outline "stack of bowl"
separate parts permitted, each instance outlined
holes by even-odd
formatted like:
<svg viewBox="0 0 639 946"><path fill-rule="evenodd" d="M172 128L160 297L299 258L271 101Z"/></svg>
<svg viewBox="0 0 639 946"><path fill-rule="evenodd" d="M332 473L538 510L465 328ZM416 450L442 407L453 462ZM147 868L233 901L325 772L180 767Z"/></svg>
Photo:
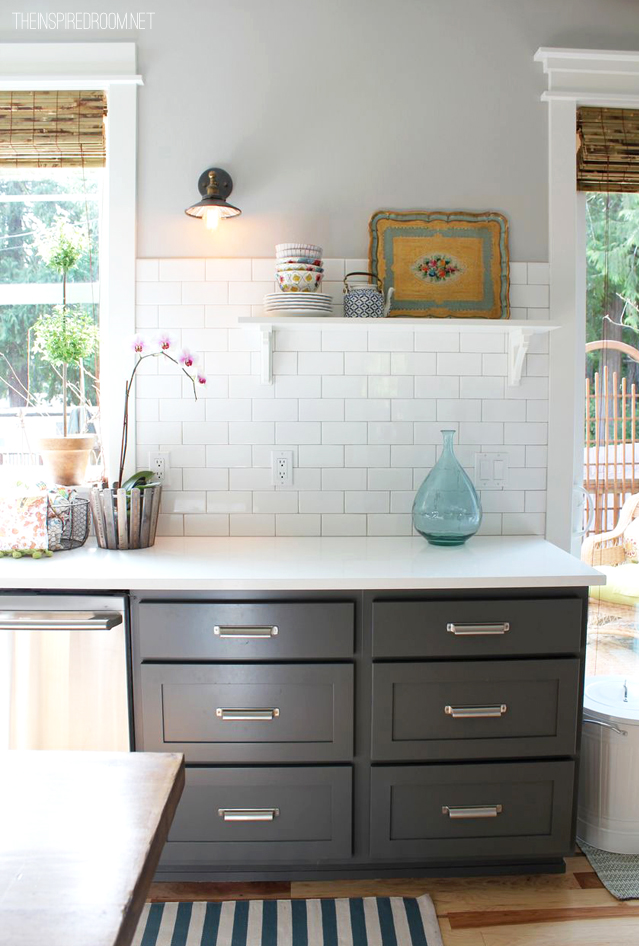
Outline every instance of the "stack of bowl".
<svg viewBox="0 0 639 946"><path fill-rule="evenodd" d="M276 277L279 289L283 292L315 292L320 288L323 274L322 259L322 247L310 244L292 243L276 244L277 265L276 270Z"/></svg>

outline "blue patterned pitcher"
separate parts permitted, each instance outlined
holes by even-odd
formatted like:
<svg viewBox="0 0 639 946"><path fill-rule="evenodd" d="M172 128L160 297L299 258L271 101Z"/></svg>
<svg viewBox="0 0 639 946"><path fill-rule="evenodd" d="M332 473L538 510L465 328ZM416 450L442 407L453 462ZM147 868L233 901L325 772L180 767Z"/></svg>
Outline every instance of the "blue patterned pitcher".
<svg viewBox="0 0 639 946"><path fill-rule="evenodd" d="M386 317L390 310L394 288L389 288L386 304L383 297L381 280L373 273L365 272L353 272L346 275L344 282L344 316L355 318L377 318ZM374 283L348 282L353 276L367 276L374 280Z"/></svg>

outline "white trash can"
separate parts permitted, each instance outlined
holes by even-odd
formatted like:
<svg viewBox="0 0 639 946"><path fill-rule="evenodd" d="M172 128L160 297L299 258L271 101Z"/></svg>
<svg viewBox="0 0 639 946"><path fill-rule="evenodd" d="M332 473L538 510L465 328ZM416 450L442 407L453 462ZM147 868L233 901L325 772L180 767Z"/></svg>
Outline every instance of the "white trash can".
<svg viewBox="0 0 639 946"><path fill-rule="evenodd" d="M585 687L577 829L577 839L608 852L626 854L639 854L639 680L620 676L602 676L587 679Z"/></svg>

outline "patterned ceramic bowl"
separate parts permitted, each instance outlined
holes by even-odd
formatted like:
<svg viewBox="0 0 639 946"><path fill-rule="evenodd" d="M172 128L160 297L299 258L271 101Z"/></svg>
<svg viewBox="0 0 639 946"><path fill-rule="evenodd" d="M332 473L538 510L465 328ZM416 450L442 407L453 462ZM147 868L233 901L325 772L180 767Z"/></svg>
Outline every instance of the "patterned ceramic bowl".
<svg viewBox="0 0 639 946"><path fill-rule="evenodd" d="M277 273L277 280L281 290L284 292L315 292L321 283L322 274L303 270L297 270Z"/></svg>
<svg viewBox="0 0 639 946"><path fill-rule="evenodd" d="M278 265L285 264L296 264L322 266L322 259L318 258L299 256L293 256L289 257L278 257L277 261Z"/></svg>
<svg viewBox="0 0 639 946"><path fill-rule="evenodd" d="M292 256L294 257L299 256L321 258L323 253L322 247L310 244L292 243L284 243L276 245L276 256L280 258Z"/></svg>
<svg viewBox="0 0 639 946"><path fill-rule="evenodd" d="M323 267L318 265L294 263L278 263L276 270L278 273L290 271L306 271L323 273Z"/></svg>

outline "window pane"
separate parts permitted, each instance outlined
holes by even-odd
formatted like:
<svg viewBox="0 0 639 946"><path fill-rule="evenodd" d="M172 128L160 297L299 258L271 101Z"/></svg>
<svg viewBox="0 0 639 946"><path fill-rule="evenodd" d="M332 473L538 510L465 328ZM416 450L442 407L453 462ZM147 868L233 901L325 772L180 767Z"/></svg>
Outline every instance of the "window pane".
<svg viewBox="0 0 639 946"><path fill-rule="evenodd" d="M62 434L62 391L61 368L46 361L36 349L33 326L40 317L49 317L65 297L69 313L85 312L91 322L99 327L99 231L103 169L41 169L19 168L0 171L0 451L6 462L20 460L20 454L37 453L37 437ZM98 433L97 460L99 455L99 405L98 358L93 354L82 361L82 368L74 364L68 368L68 433L89 431ZM47 246L62 226L65 234L81 241L81 254L68 273L67 284L63 287L62 273L48 263Z"/></svg>

